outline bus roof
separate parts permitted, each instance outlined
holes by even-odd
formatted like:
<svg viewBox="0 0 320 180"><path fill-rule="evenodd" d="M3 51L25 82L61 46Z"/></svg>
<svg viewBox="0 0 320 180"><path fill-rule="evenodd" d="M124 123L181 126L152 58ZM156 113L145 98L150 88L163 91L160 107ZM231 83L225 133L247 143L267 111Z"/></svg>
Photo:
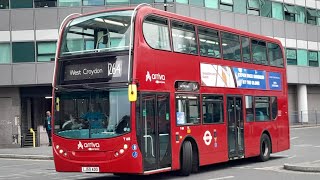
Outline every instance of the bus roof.
<svg viewBox="0 0 320 180"><path fill-rule="evenodd" d="M190 23L194 25L201 26L209 28L214 28L212 29L224 31L232 33L250 37L258 39L262 39L266 41L271 42L278 44L282 46L281 42L277 39L257 34L246 31L240 30L233 28L217 24L194 18L181 15L166 11L161 10L148 6L144 6L139 9L139 11L145 12L145 14L153 14L158 15L172 19L183 21L187 23Z"/></svg>
<svg viewBox="0 0 320 180"><path fill-rule="evenodd" d="M282 46L282 42L277 39L257 34L233 28L202 20L177 14L170 12L157 9L150 6L141 6L143 7L139 8L138 12L142 12L144 15L151 14L159 15L165 17L182 21L196 25L215 29L217 30L224 31L232 33L250 37L258 39L262 39L266 41L275 43ZM79 16L85 16L94 14L107 12L114 11L130 10L134 10L134 7L122 7L118 8L113 8L97 11L86 13Z"/></svg>

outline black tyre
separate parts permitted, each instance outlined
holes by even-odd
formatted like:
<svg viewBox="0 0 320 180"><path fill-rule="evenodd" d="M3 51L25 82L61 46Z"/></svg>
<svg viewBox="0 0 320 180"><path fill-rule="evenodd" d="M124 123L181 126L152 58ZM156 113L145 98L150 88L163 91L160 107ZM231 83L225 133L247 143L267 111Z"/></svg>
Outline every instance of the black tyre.
<svg viewBox="0 0 320 180"><path fill-rule="evenodd" d="M193 157L192 150L192 145L190 141L185 141L182 146L182 151L180 155L180 166L181 166L179 174L183 176L189 176L192 170L192 161Z"/></svg>
<svg viewBox="0 0 320 180"><path fill-rule="evenodd" d="M192 171L190 172L194 173L198 173L199 171L199 159L198 152L196 147L193 147L192 152L193 150L193 154L192 167Z"/></svg>
<svg viewBox="0 0 320 180"><path fill-rule="evenodd" d="M264 162L264 161L268 161L270 157L271 149L271 142L269 136L267 134L263 134L260 140L260 155L258 156L258 160Z"/></svg>

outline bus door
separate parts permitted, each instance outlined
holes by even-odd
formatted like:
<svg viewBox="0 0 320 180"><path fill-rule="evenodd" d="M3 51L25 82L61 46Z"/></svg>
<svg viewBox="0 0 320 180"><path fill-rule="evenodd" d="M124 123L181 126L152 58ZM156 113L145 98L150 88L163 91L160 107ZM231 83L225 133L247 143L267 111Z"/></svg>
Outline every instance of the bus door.
<svg viewBox="0 0 320 180"><path fill-rule="evenodd" d="M169 93L142 93L140 97L139 103L140 105L138 110L140 115L137 118L137 132L139 141L139 145L142 152L143 158L144 171L149 171L169 167L171 167L171 157L170 134L170 122Z"/></svg>
<svg viewBox="0 0 320 180"><path fill-rule="evenodd" d="M240 96L228 96L227 99L227 108L228 128L228 141L229 159L233 159L242 158L244 157L244 128L243 114L242 109L243 111L242 104L242 97Z"/></svg>

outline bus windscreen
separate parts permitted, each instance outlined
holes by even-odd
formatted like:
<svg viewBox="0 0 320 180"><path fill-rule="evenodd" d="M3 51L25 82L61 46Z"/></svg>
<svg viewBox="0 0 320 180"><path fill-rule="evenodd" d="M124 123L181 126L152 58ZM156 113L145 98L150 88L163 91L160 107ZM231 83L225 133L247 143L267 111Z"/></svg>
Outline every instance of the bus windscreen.
<svg viewBox="0 0 320 180"><path fill-rule="evenodd" d="M75 55L87 53L106 51L115 51L128 50L130 41L130 30L131 16L134 11L113 11L115 12L110 12L95 14L81 17L70 21L67 25L64 32L62 39L62 44L60 52L61 56Z"/></svg>
<svg viewBox="0 0 320 180"><path fill-rule="evenodd" d="M92 90L88 91L64 92L57 93L56 100L59 106L56 110L55 115L55 134L66 138L77 139L85 139L108 138L115 137L130 132L130 104L128 101L127 88L121 88L119 89L113 89L102 91Z"/></svg>

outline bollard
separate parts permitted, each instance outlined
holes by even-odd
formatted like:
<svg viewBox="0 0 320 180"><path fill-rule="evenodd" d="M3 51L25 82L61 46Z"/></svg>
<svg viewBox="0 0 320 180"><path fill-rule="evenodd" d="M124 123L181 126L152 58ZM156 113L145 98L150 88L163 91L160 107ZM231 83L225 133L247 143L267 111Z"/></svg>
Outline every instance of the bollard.
<svg viewBox="0 0 320 180"><path fill-rule="evenodd" d="M35 131L32 129L34 128L30 128L30 132L32 133L33 137L33 147L35 147Z"/></svg>

